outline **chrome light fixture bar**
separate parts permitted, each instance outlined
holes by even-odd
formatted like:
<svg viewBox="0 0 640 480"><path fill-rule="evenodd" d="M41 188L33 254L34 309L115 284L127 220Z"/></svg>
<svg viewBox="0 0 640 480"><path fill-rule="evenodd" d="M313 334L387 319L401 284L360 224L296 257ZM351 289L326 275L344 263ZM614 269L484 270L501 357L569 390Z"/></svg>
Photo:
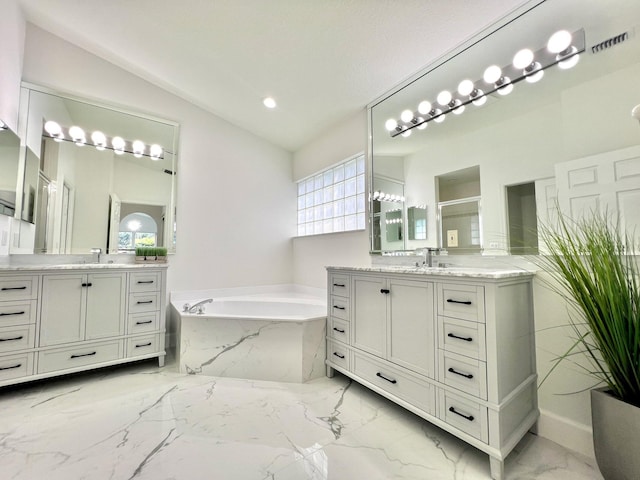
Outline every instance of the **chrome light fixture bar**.
<svg viewBox="0 0 640 480"><path fill-rule="evenodd" d="M389 132L391 137L408 137L414 128L423 129L432 121L439 123L445 120L447 113L462 114L468 105L482 106L486 101L488 96L492 94L507 95L513 91L515 84L524 80L532 84L542 79L545 70L555 65L562 69L570 69L579 62L579 54L585 51L585 33L583 28L571 33L563 29L555 33L549 38L547 45L535 51L525 48L516 53L511 63L503 67L492 65L485 69L483 77L475 82L468 79L462 80L454 93L446 90L439 93L436 100L433 104L427 100L420 102L416 111L404 110L398 119L388 119L385 123L385 127Z"/></svg>

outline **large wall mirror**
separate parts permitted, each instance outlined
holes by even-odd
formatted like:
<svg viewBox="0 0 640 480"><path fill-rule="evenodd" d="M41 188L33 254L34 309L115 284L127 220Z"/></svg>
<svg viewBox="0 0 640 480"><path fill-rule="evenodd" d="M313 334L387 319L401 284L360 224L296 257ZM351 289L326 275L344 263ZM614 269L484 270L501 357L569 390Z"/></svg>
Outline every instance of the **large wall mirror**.
<svg viewBox="0 0 640 480"><path fill-rule="evenodd" d="M630 112L640 101L640 11L637 0L607 0L591 2L576 0L529 2L527 11L514 16L483 38L459 50L424 73L370 106L371 150L372 163L371 246L374 252L440 247L452 253L515 254L538 254L537 221L551 218L557 205L572 215L587 208L603 208L624 215L628 227L640 223L637 206L640 202L640 127ZM426 209L426 235L409 235L415 207ZM379 180L402 186L401 201L380 201L380 190L388 187ZM567 43L550 53L547 46L554 33L565 29L571 37L553 37ZM501 73L492 79L489 66L501 67ZM534 55L524 54L517 60L513 57L524 48ZM427 110L423 101L431 103L431 110Z"/></svg>
<svg viewBox="0 0 640 480"><path fill-rule="evenodd" d="M19 238L12 246L11 253L86 254L97 248L106 253L132 253L137 246L162 246L174 253L176 244L175 209L178 126L173 122L128 112L76 98L72 98L30 85L22 87L21 104L21 131L22 147L18 174L20 191L17 196L15 217L19 224Z"/></svg>
<svg viewBox="0 0 640 480"><path fill-rule="evenodd" d="M14 216L15 212L16 195L17 187L17 180L19 161L20 141L17 135L8 128L4 122L0 118L0 215L10 218ZM2 246L8 246L8 239L4 239L0 244Z"/></svg>

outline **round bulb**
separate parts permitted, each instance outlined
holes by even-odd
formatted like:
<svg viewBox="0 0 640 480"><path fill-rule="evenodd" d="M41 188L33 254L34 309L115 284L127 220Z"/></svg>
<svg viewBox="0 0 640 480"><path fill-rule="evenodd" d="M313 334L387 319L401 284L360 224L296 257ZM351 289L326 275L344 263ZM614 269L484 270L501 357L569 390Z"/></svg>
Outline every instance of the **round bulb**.
<svg viewBox="0 0 640 480"><path fill-rule="evenodd" d="M513 85L510 80L509 77L503 77L503 79L501 85L503 85L498 87L497 92L501 95L506 95L510 94L513 90Z"/></svg>
<svg viewBox="0 0 640 480"><path fill-rule="evenodd" d="M411 135L412 131L410 130L404 130L406 131L402 132L401 136L404 137L409 137Z"/></svg>
<svg viewBox="0 0 640 480"><path fill-rule="evenodd" d="M150 146L150 155L153 161L154 160L159 160L162 155L163 151L162 147L158 144L154 144Z"/></svg>
<svg viewBox="0 0 640 480"><path fill-rule="evenodd" d="M495 84L499 80L502 75L501 68L496 65L492 65L485 70L483 77L484 81L489 84Z"/></svg>
<svg viewBox="0 0 640 480"><path fill-rule="evenodd" d="M572 46L567 54L563 55L559 54L555 57L558 62L558 67L562 69L569 69L575 66L579 61L579 55L576 48ZM573 55L565 60L562 59L569 55Z"/></svg>
<svg viewBox="0 0 640 480"><path fill-rule="evenodd" d="M145 145L142 141L138 140L137 140L132 143L132 147L133 153L135 157L140 158L144 153L145 149Z"/></svg>
<svg viewBox="0 0 640 480"><path fill-rule="evenodd" d="M516 53L513 59L513 66L518 70L524 69L533 63L534 57L533 52L529 49L522 49Z"/></svg>
<svg viewBox="0 0 640 480"><path fill-rule="evenodd" d="M459 115L463 113L465 109L465 106L461 104L460 100L455 100L455 105L452 110L452 111L455 115Z"/></svg>
<svg viewBox="0 0 640 480"><path fill-rule="evenodd" d="M94 131L91 136L92 141L98 150L104 150L106 146L106 138L105 134L99 131Z"/></svg>
<svg viewBox="0 0 640 480"><path fill-rule="evenodd" d="M277 104L274 98L270 97L267 97L263 99L263 102L264 106L270 109L276 108Z"/></svg>
<svg viewBox="0 0 640 480"><path fill-rule="evenodd" d="M568 31L564 30L559 31L554 33L549 39L547 45L547 49L552 53L557 54L567 49L571 45L572 35Z"/></svg>
<svg viewBox="0 0 640 480"><path fill-rule="evenodd" d="M50 135L53 136L57 136L61 134L62 130L60 126L57 122L53 121L47 121L44 126L45 131Z"/></svg>
<svg viewBox="0 0 640 480"><path fill-rule="evenodd" d="M431 111L432 107L431 103L428 101L422 101L418 106L418 112L421 114L425 115L429 113Z"/></svg>
<svg viewBox="0 0 640 480"><path fill-rule="evenodd" d="M487 100L487 97L483 95L473 99L472 102L475 106L481 106L485 104Z"/></svg>
<svg viewBox="0 0 640 480"><path fill-rule="evenodd" d="M396 129L398 125L396 120L391 118L392 119L388 119L385 123L385 126L386 130L390 131L390 132L395 130Z"/></svg>
<svg viewBox="0 0 640 480"><path fill-rule="evenodd" d="M539 69L532 73L528 74L525 78L525 80L529 83L535 83L542 79L544 75L544 71L540 69Z"/></svg>
<svg viewBox="0 0 640 480"><path fill-rule="evenodd" d="M467 96L471 94L475 87L472 81L468 79L464 79L466 80L461 81L458 86L458 93L463 96Z"/></svg>
<svg viewBox="0 0 640 480"><path fill-rule="evenodd" d="M125 142L123 138L118 136L117 136L112 139L112 146L116 154L120 155L124 154Z"/></svg>
<svg viewBox="0 0 640 480"><path fill-rule="evenodd" d="M401 114L401 120L406 123L409 123L414 117L414 115L412 111L407 109L408 110L404 110Z"/></svg>
<svg viewBox="0 0 640 480"><path fill-rule="evenodd" d="M76 126L73 126L69 128L69 135L74 142L79 146L83 146L86 142L86 138L85 133L80 127Z"/></svg>
<svg viewBox="0 0 640 480"><path fill-rule="evenodd" d="M421 118L418 118L419 125L418 123L417 129L422 130L426 129L428 125L424 118L420 117Z"/></svg>
<svg viewBox="0 0 640 480"><path fill-rule="evenodd" d="M443 106L447 106L452 100L452 95L449 91L445 90L438 94L437 99L438 103Z"/></svg>
<svg viewBox="0 0 640 480"><path fill-rule="evenodd" d="M434 111L433 109L432 117L436 117L434 119L434 121L438 123L442 123L445 119L445 115L442 115L442 111L439 109L435 109Z"/></svg>

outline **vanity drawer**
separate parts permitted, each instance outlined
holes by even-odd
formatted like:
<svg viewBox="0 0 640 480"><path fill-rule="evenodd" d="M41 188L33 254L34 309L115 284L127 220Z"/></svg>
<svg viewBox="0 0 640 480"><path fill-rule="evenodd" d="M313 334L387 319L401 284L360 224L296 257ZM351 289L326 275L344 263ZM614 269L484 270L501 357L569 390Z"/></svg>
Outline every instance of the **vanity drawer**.
<svg viewBox="0 0 640 480"><path fill-rule="evenodd" d="M35 346L35 325L19 325L21 326L0 327L0 353L22 350L34 348Z"/></svg>
<svg viewBox="0 0 640 480"><path fill-rule="evenodd" d="M129 315L127 333L132 334L148 332L154 331L159 329L160 312L156 311L156 312L141 313Z"/></svg>
<svg viewBox="0 0 640 480"><path fill-rule="evenodd" d="M484 289L482 286L459 284L454 284L438 283L438 314L449 317L485 323L484 300Z"/></svg>
<svg viewBox="0 0 640 480"><path fill-rule="evenodd" d="M438 318L439 348L451 352L457 353L472 358L480 360L486 360L485 324L440 316Z"/></svg>
<svg viewBox="0 0 640 480"><path fill-rule="evenodd" d="M160 302L160 293L133 293L129 295L129 314L140 313L158 311Z"/></svg>
<svg viewBox="0 0 640 480"><path fill-rule="evenodd" d="M485 400L487 399L486 364L483 362L450 352L439 350L439 381L447 385L465 392Z"/></svg>
<svg viewBox="0 0 640 480"><path fill-rule="evenodd" d="M350 276L346 274L334 274L329 275L329 292L333 295L338 295L344 297L349 297L350 293Z"/></svg>
<svg viewBox="0 0 640 480"><path fill-rule="evenodd" d="M76 368L84 366L117 360L123 357L123 342L119 339L114 341L69 347L38 352L38 373L44 373Z"/></svg>
<svg viewBox="0 0 640 480"><path fill-rule="evenodd" d="M28 376L33 374L33 367L34 353L22 353L24 354L9 355L0 357L0 382L7 380Z"/></svg>
<svg viewBox="0 0 640 480"><path fill-rule="evenodd" d="M487 408L484 406L461 397L446 390L439 389L439 407L438 417L446 423L483 442L488 443L488 415Z"/></svg>
<svg viewBox="0 0 640 480"><path fill-rule="evenodd" d="M19 325L32 324L36 322L36 310L37 300L29 300L27 301L8 301L0 303L0 327L4 326Z"/></svg>
<svg viewBox="0 0 640 480"><path fill-rule="evenodd" d="M160 290L160 272L135 272L130 274L129 293L145 292L155 292Z"/></svg>
<svg viewBox="0 0 640 480"><path fill-rule="evenodd" d="M0 277L0 301L11 300L19 300L34 299L37 297L39 276L14 276L6 277L2 277Z"/></svg>
<svg viewBox="0 0 640 480"><path fill-rule="evenodd" d="M327 341L327 360L331 363L335 365L343 368L350 371L350 353L349 349L345 346L337 342L331 341Z"/></svg>
<svg viewBox="0 0 640 480"><path fill-rule="evenodd" d="M430 414L434 414L435 410L435 390L433 385L403 373L398 368L390 367L388 364L367 358L354 352L353 361L353 372L360 377L372 384L400 398Z"/></svg>
<svg viewBox="0 0 640 480"><path fill-rule="evenodd" d="M333 339L337 340L346 344L349 344L350 334L349 326L350 327L349 322L342 320L334 318L329 318L329 336Z"/></svg>
<svg viewBox="0 0 640 480"><path fill-rule="evenodd" d="M349 299L331 295L330 299L329 312L330 316L338 318L349 321Z"/></svg>
<svg viewBox="0 0 640 480"><path fill-rule="evenodd" d="M149 335L131 338L127 339L126 357L135 357L158 352L159 344L159 334Z"/></svg>

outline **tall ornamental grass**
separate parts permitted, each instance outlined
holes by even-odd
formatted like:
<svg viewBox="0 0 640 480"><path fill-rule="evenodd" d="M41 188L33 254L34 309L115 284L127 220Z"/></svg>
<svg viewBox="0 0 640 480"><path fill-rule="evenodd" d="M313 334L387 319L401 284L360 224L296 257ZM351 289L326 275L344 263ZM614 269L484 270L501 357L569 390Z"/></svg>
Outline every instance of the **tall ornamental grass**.
<svg viewBox="0 0 640 480"><path fill-rule="evenodd" d="M556 226L542 226L541 236L549 253L539 257L539 263L557 283L551 282L551 288L562 296L572 308L570 323L576 334L575 342L569 350L557 359L549 373L564 359L577 353L585 353L590 361L589 373L606 384L613 394L625 402L640 407L640 279L631 236L622 232L619 221L613 221L605 214L593 212L576 221L560 215Z"/></svg>

